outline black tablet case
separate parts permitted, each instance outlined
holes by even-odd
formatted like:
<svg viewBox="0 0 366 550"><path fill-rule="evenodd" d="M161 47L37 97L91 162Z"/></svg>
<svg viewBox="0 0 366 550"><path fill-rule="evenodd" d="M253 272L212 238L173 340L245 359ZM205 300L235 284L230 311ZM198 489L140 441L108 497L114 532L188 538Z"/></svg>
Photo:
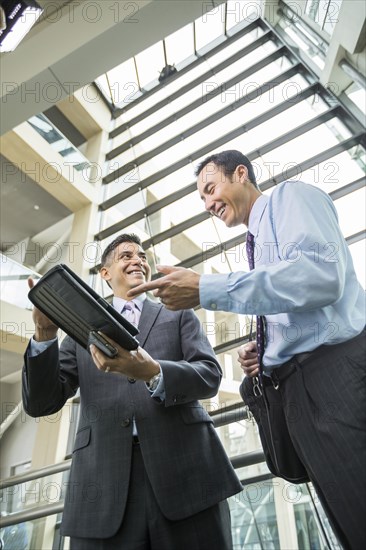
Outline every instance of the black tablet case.
<svg viewBox="0 0 366 550"><path fill-rule="evenodd" d="M69 268L63 264L59 264L46 273L29 292L28 296L31 302L67 334L87 350L90 331L99 331L103 333L127 350L132 350L137 348L139 344L135 337L139 333L138 329L114 309L106 300L101 297Z"/></svg>

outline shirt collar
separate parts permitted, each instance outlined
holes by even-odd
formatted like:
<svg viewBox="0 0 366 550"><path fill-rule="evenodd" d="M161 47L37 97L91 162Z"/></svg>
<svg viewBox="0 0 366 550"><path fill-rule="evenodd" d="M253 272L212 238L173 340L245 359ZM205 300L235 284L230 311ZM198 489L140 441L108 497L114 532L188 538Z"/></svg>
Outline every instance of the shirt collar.
<svg viewBox="0 0 366 550"><path fill-rule="evenodd" d="M124 307L128 300L122 299L124 298L114 296L112 302L113 307L119 312L123 311ZM133 299L129 301L133 301L135 305L140 312L142 311L143 304L146 298L146 293L144 293Z"/></svg>
<svg viewBox="0 0 366 550"><path fill-rule="evenodd" d="M260 221L265 210L267 206L269 198L267 195L260 195L254 203L250 212L248 226L248 231L253 234L255 238L258 234Z"/></svg>

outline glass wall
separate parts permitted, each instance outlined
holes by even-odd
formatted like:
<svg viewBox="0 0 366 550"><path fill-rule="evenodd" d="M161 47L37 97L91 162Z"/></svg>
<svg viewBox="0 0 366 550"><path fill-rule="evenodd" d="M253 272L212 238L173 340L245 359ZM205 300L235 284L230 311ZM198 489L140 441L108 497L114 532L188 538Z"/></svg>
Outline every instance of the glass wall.
<svg viewBox="0 0 366 550"><path fill-rule="evenodd" d="M107 156L100 231L97 236L102 248L121 231L136 231L142 239L153 262L190 266L202 273L217 273L247 268L244 255L237 250L244 238L244 228L227 229L208 216L195 189L194 167L206 155L221 149L240 149L253 161L259 185L265 193L271 193L274 185L286 179L301 179L318 186L331 193L357 181L364 175L365 153L358 137L362 129L359 124L349 116L331 93L314 80L314 76L262 21L258 20L256 25L243 21L231 29L231 33L211 57L206 55L213 76L196 84L197 78L204 68L194 60L189 69L150 96L146 96L119 116L111 133L110 150ZM364 220L361 214L362 188L335 199L345 237L351 239L363 229ZM238 242L221 254L224 244L237 237ZM232 59L238 47L242 48L241 57ZM344 213L351 210L356 214L351 217ZM126 122L129 128L123 131Z"/></svg>

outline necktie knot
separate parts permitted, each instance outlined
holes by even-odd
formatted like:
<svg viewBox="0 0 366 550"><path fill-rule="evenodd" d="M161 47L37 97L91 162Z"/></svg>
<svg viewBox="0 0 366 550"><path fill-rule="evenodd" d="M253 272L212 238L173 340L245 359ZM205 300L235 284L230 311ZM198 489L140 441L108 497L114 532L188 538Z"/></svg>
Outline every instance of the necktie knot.
<svg viewBox="0 0 366 550"><path fill-rule="evenodd" d="M135 303L133 301L130 301L126 302L122 311L122 313L127 320L134 325L137 326L138 322L137 316L136 307Z"/></svg>

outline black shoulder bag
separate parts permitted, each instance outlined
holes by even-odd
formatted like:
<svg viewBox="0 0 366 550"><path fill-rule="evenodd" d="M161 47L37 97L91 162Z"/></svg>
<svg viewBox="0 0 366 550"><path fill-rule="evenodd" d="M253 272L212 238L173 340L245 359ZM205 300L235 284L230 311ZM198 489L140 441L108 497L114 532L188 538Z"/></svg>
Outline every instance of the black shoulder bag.
<svg viewBox="0 0 366 550"><path fill-rule="evenodd" d="M275 476L280 477L294 484L304 483L310 481L308 474L303 464L297 454L292 442L288 429L285 413L283 409L281 393L271 384L265 386L261 381L263 377L250 377L246 376L240 388L240 393L250 415L250 412L257 423L260 437L267 465L269 469Z"/></svg>

